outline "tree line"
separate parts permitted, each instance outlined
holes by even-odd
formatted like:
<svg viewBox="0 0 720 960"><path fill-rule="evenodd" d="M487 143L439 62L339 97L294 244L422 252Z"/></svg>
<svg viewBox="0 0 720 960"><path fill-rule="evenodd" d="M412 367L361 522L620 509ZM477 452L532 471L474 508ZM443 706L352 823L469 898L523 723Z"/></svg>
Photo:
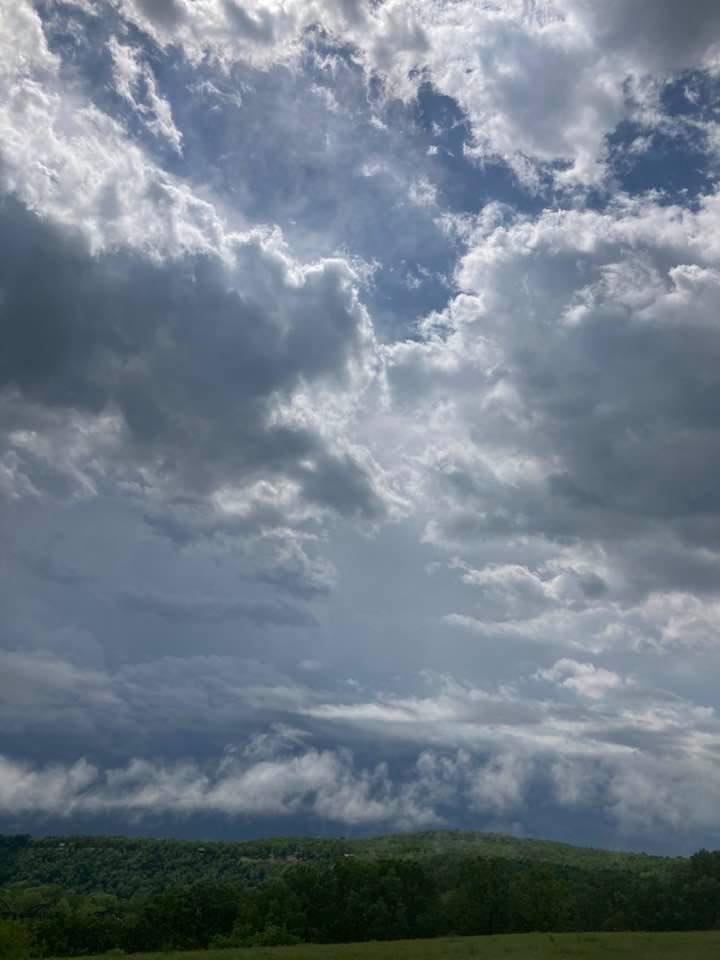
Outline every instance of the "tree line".
<svg viewBox="0 0 720 960"><path fill-rule="evenodd" d="M318 838L286 837L228 842L208 842L100 836L82 836L34 838L28 835L0 835L0 884L13 883L28 886L59 885L78 892L106 892L123 898L160 892L170 887L182 887L200 880L227 885L254 886L293 863L313 864L331 863L348 855L366 860L446 858L450 861L467 856L557 865L592 870L609 868L646 873L664 873L682 860L631 853L583 848L561 843L473 831L444 830L364 838Z"/></svg>
<svg viewBox="0 0 720 960"><path fill-rule="evenodd" d="M365 860L346 854L333 861L288 864L253 885L237 885L206 880L153 893L127 897L101 892L76 892L55 884L37 886L6 884L0 888L0 957L76 956L114 951L137 952L309 942L326 943L538 931L642 930L653 931L709 929L720 927L720 852L701 851L688 859L675 862L672 870L660 872L607 868L590 870L561 864L531 863L470 855Z"/></svg>

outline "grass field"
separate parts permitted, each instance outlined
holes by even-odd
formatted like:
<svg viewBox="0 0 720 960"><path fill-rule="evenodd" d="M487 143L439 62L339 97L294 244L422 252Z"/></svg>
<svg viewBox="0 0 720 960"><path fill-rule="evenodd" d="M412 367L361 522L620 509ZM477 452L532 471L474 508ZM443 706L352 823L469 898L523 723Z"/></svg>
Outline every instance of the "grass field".
<svg viewBox="0 0 720 960"><path fill-rule="evenodd" d="M610 960L617 957L640 960L720 960L720 932L647 934L641 933L553 934L514 935L491 937L472 937L335 945L306 945L287 947L237 949L196 952L151 953L134 955L133 960L549 960L553 958L560 960ZM107 955L92 960L109 960Z"/></svg>

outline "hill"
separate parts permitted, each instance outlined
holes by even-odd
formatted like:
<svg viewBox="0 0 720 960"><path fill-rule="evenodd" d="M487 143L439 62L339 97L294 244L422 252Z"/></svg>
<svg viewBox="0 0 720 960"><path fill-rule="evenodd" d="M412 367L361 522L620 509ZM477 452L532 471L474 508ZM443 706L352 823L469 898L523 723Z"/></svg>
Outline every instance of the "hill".
<svg viewBox="0 0 720 960"><path fill-rule="evenodd" d="M173 886L184 886L201 881L254 885L288 865L299 863L326 863L345 858L365 860L400 859L450 861L466 856L508 860L520 863L544 863L587 871L615 869L644 874L663 874L682 859L577 847L568 844L472 831L434 831L361 839L278 838L235 842L212 842L77 836L34 838L27 836L0 836L0 883L30 885L56 884L81 892L105 892L124 897L142 893L151 893Z"/></svg>
<svg viewBox="0 0 720 960"><path fill-rule="evenodd" d="M543 932L720 930L720 852L699 851L690 858L671 859L574 847L569 845L469 832L434 832L359 840L290 838L232 843L207 843L101 837L0 837L0 861L4 882L0 889L0 957L3 937L40 957L83 956L107 953L280 946L284 944L330 944L435 937Z"/></svg>

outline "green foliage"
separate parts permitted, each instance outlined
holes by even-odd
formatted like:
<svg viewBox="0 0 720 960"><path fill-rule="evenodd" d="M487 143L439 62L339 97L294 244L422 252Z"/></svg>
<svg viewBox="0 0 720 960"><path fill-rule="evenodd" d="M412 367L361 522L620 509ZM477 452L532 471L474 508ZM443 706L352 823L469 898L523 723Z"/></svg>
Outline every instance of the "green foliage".
<svg viewBox="0 0 720 960"><path fill-rule="evenodd" d="M26 927L16 921L0 920L0 960L22 960L30 955L30 938Z"/></svg>
<svg viewBox="0 0 720 960"><path fill-rule="evenodd" d="M453 861L468 856L528 863L543 863L589 870L619 869L640 873L665 873L678 861L667 858L575 847L565 844L469 831L438 831L355 840L341 839L286 838L230 843L100 837L51 837L39 839L0 836L0 882L34 886L57 884L78 891L91 892L101 890L124 898L158 892L169 887L186 886L197 881L254 886L292 864L327 864L346 857L365 860Z"/></svg>
<svg viewBox="0 0 720 960"><path fill-rule="evenodd" d="M446 847L436 842L443 834L425 834L430 847L419 856L418 835L374 841L266 841L252 848L266 859L241 858L242 869L233 875L228 851L248 850L248 844L224 844L209 870L196 868L191 882L185 869L178 871L178 859L206 853L200 844L156 843L141 847L143 870L133 886L131 876L121 875L123 895L85 888L94 874L68 844L77 843L83 853L84 841L64 840L66 872L77 884L15 882L0 888L0 922L16 936L6 935L8 950L19 949L37 956L77 956L127 952L259 947L273 949L279 944L360 942L434 937L541 932L551 944L556 932L716 929L720 924L720 854L701 851L688 860L624 859L582 851L576 862L547 844L553 855L548 861L477 855L473 833L464 848L456 843L464 834L451 834ZM110 839L98 843L112 851L135 842ZM35 841L19 845L18 860L32 852ZM220 862L231 879L216 878ZM547 849L508 845L511 850Z"/></svg>
<svg viewBox="0 0 720 960"><path fill-rule="evenodd" d="M0 885L12 880L17 870L17 863L20 853L31 844L32 838L28 835L0 835Z"/></svg>
<svg viewBox="0 0 720 960"><path fill-rule="evenodd" d="M250 947L255 946L273 946L294 945L300 943L300 938L290 933L284 926L275 924L270 924L258 933L253 934L246 938L242 945Z"/></svg>

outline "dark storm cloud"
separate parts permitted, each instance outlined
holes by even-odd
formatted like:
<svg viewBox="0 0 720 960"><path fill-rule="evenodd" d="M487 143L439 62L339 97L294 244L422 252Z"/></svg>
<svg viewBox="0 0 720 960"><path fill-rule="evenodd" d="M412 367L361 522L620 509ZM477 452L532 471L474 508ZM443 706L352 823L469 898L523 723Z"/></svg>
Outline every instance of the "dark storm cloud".
<svg viewBox="0 0 720 960"><path fill-rule="evenodd" d="M253 240L238 244L238 270L234 276L211 257L187 257L157 266L128 252L91 257L80 238L43 221L10 197L0 206L0 228L6 253L0 266L1 315L5 337L0 367L0 386L39 406L94 415L113 410L121 412L127 435L125 455L157 466L161 474L178 477L183 487L205 492L220 482L257 477L261 472L294 478L312 501L342 512L378 516L384 509L362 464L347 453L333 451L313 428L269 423L275 402L289 397L302 382L325 378L339 386L346 380L346 364L361 348L363 310L354 300L341 267L332 263L307 273L301 283L289 280L282 260L266 255Z"/></svg>

